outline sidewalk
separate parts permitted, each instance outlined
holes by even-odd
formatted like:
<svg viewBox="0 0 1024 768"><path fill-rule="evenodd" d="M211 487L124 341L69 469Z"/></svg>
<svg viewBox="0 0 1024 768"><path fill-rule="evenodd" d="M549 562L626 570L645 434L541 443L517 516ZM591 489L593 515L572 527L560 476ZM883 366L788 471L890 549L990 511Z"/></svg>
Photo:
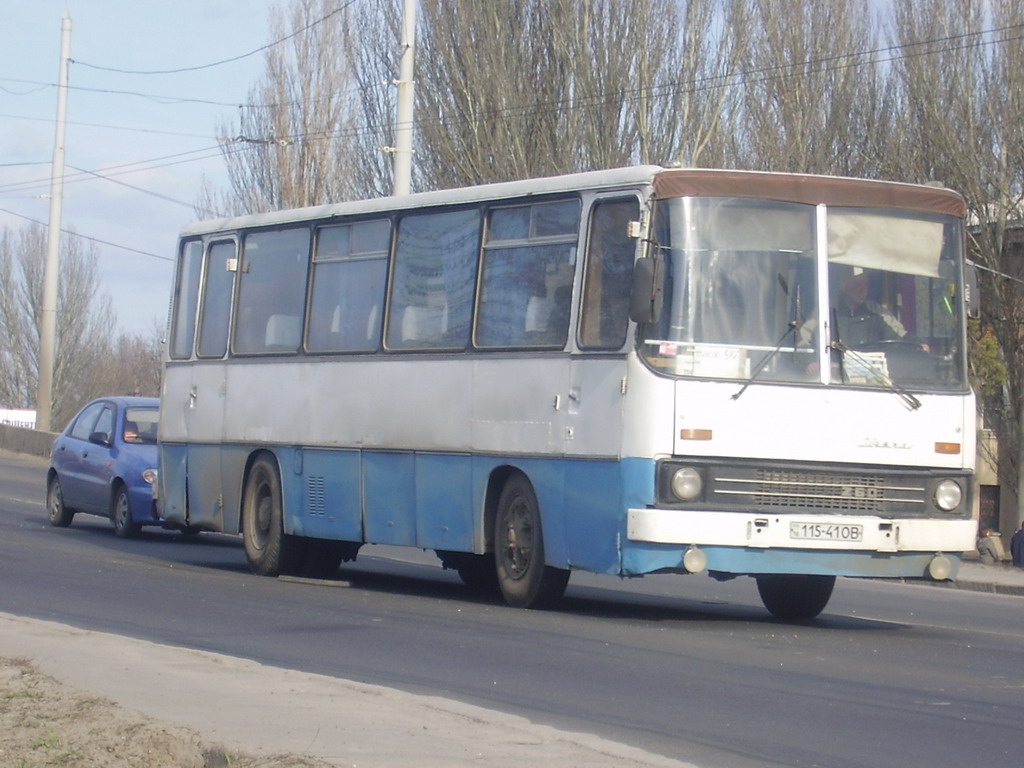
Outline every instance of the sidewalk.
<svg viewBox="0 0 1024 768"><path fill-rule="evenodd" d="M991 565L987 565L971 560L967 560L961 563L957 580L951 584L943 583L938 585L965 590L1010 595L1024 596L1024 569L1015 567L1009 562Z"/></svg>
<svg viewBox="0 0 1024 768"><path fill-rule="evenodd" d="M691 765L591 734L565 731L532 722L528 719L436 696L416 695L389 688L269 666L245 659L141 641L0 612L0 657L27 661L44 674L89 695L91 705L98 696L163 723L197 733L205 744L215 743L251 754L300 756L319 760L328 765L364 768L469 768L477 766L529 765L538 768L695 768ZM277 759L258 763L261 767L307 765L299 760ZM0 764L11 765L18 756L4 753L0 734ZM147 759L144 764L166 766L183 764Z"/></svg>

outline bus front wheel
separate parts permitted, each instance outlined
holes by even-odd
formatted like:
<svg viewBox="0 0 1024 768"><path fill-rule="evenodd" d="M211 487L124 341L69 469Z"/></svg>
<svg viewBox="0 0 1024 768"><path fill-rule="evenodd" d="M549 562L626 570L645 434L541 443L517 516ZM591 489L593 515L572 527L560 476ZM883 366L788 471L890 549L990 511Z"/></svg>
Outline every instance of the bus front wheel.
<svg viewBox="0 0 1024 768"><path fill-rule="evenodd" d="M302 540L284 533L281 485L276 463L271 456L263 455L252 464L246 481L243 498L243 541L248 562L252 572L259 575L272 576L295 571L302 561Z"/></svg>
<svg viewBox="0 0 1024 768"><path fill-rule="evenodd" d="M545 553L539 507L532 486L526 478L516 474L506 482L499 500L495 522L494 542L495 562L498 584L506 602L513 607L532 608L544 607L558 600L565 591L570 571L545 565Z"/></svg>
<svg viewBox="0 0 1024 768"><path fill-rule="evenodd" d="M784 620L805 620L815 618L823 611L830 599L835 583L835 576L815 575L762 575L756 577L757 587L764 606L775 617Z"/></svg>

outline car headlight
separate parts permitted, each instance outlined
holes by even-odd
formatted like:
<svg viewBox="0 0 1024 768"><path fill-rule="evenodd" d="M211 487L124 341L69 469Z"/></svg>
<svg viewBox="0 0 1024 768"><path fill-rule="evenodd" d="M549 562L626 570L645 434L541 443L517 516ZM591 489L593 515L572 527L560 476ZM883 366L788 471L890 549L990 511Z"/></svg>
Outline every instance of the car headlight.
<svg viewBox="0 0 1024 768"><path fill-rule="evenodd" d="M933 496L934 503L940 510L948 512L955 510L961 504L963 497L963 491L958 483L951 479L947 479L940 482L936 487Z"/></svg>
<svg viewBox="0 0 1024 768"><path fill-rule="evenodd" d="M701 474L694 467L681 467L673 472L670 485L673 494L681 501L690 501L700 496L702 492L703 482Z"/></svg>
<svg viewBox="0 0 1024 768"><path fill-rule="evenodd" d="M157 469L153 468L146 468L142 473L142 477L145 482L151 485L155 485L157 480L158 474Z"/></svg>

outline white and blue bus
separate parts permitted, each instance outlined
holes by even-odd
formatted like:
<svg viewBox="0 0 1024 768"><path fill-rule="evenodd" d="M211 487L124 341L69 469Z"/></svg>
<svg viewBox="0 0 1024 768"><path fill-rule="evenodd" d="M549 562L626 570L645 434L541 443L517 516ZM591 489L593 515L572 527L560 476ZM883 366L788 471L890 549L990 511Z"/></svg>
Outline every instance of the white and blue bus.
<svg viewBox="0 0 1024 768"><path fill-rule="evenodd" d="M975 405L968 383L965 344L963 199L952 191L925 186L831 177L644 166L275 212L196 224L181 232L162 393L160 493L166 520L191 528L241 534L249 564L256 574L331 573L368 543L431 549L471 587L498 590L511 606L540 606L560 597L573 569L628 577L667 572L754 577L767 610L781 618L811 618L826 607L837 576L952 579L977 530L972 514Z"/></svg>

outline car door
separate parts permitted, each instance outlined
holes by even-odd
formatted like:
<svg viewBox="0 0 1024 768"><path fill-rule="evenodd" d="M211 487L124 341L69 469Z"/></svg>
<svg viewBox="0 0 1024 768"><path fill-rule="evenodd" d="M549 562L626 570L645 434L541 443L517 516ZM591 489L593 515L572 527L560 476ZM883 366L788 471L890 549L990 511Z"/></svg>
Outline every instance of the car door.
<svg viewBox="0 0 1024 768"><path fill-rule="evenodd" d="M116 436L115 432L117 409L113 404L107 402L99 415L82 453L82 493L81 510L102 514L106 514L110 507L110 484L113 474L113 463L111 454Z"/></svg>
<svg viewBox="0 0 1024 768"><path fill-rule="evenodd" d="M79 511L105 514L109 507L110 450L109 443L113 437L116 410L113 404L108 402L96 402L84 409L76 419L71 429L59 439L56 449L55 466L61 481L65 504L69 507ZM106 443L100 441L100 435L105 435Z"/></svg>
<svg viewBox="0 0 1024 768"><path fill-rule="evenodd" d="M86 467L84 459L93 448L88 438L94 431L99 416L106 409L106 402L94 402L85 407L76 417L70 426L55 442L53 464L60 481L65 503L69 507L75 509L83 509L83 503L86 497L85 486Z"/></svg>

